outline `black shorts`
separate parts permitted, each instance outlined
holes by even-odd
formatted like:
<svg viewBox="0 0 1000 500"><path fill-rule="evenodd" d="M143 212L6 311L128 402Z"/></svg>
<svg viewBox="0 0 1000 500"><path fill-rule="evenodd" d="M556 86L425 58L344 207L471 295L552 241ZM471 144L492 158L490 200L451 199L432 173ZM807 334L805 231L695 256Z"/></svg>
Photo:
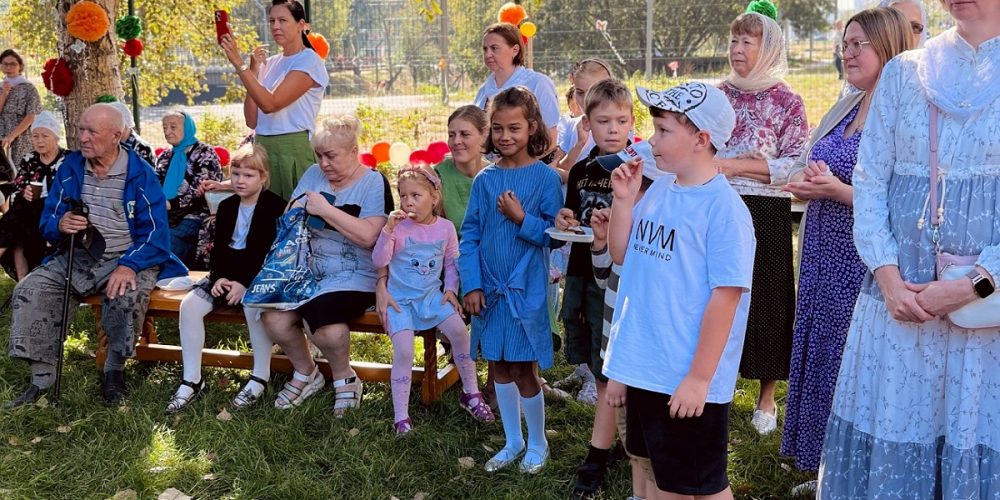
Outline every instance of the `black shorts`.
<svg viewBox="0 0 1000 500"><path fill-rule="evenodd" d="M367 310L375 305L375 296L374 292L340 291L325 293L314 298L305 304L300 306L295 310L308 325L310 330L314 333L324 326L347 323L362 316Z"/></svg>
<svg viewBox="0 0 1000 500"><path fill-rule="evenodd" d="M702 416L689 418L670 418L669 413L669 395L628 387L626 399L626 449L630 454L640 457L649 458L657 488L667 492L685 495L712 495L725 490L729 485L727 474L728 428L729 404L706 404Z"/></svg>

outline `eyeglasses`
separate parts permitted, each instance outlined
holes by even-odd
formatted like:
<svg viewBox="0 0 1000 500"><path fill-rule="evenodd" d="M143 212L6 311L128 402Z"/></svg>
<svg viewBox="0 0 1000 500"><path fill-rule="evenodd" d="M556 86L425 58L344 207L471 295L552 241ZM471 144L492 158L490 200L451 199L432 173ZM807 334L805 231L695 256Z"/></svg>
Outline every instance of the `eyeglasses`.
<svg viewBox="0 0 1000 500"><path fill-rule="evenodd" d="M925 28L924 25L919 22L915 21L911 21L910 24L912 33L915 35L923 34Z"/></svg>
<svg viewBox="0 0 1000 500"><path fill-rule="evenodd" d="M860 55L865 45L871 45L871 41L854 41L852 42L845 42L841 44L842 51L845 55L849 55L853 57Z"/></svg>
<svg viewBox="0 0 1000 500"><path fill-rule="evenodd" d="M19 63L15 62L2 62L1 64L0 62L0 66L7 67L15 67L19 66Z"/></svg>

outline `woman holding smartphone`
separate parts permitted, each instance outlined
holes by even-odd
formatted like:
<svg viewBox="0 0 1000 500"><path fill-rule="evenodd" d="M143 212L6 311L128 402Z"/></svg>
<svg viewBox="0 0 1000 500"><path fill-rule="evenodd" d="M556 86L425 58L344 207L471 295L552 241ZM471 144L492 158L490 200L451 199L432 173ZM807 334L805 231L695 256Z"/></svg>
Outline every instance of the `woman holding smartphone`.
<svg viewBox="0 0 1000 500"><path fill-rule="evenodd" d="M267 58L263 47L257 47L246 63L231 32L219 36L219 42L247 90L244 106L245 121L248 127L255 130L256 140L268 153L270 174L270 189L283 198L288 199L304 172L317 161L309 142L329 79L323 61L313 50L306 36L307 28L304 8L298 0L274 0L268 12L270 32L276 43L281 46L282 53Z"/></svg>

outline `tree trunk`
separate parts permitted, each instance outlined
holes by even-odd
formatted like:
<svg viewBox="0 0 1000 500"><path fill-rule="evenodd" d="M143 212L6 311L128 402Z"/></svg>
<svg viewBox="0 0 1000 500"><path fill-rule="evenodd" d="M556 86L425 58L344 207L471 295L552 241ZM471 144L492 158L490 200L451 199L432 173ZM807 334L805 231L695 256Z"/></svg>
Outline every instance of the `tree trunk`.
<svg viewBox="0 0 1000 500"><path fill-rule="evenodd" d="M117 18L119 0L92 0L108 12L110 25L108 33L101 39L93 43L81 42L86 46L79 53L71 47L78 40L67 33L66 15L70 8L78 0L59 0L57 4L59 41L58 39L58 53L68 61L74 77L74 86L72 92L63 99L67 146L71 149L78 148L77 125L84 110L96 101L99 96L106 94L114 95L119 99L123 98L122 78L114 22Z"/></svg>

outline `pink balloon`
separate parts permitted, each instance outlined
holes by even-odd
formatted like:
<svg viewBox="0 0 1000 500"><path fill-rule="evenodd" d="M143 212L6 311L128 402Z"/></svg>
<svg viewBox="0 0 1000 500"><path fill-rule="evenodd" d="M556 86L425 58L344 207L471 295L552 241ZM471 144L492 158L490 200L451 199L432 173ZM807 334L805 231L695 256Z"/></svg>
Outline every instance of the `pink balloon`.
<svg viewBox="0 0 1000 500"><path fill-rule="evenodd" d="M374 170L377 166L378 162L376 158L373 154L369 153L363 153L359 155L359 162L364 165Z"/></svg>
<svg viewBox="0 0 1000 500"><path fill-rule="evenodd" d="M415 165L427 165L431 163L429 154L427 150L418 149L410 153L409 159L409 163Z"/></svg>
<svg viewBox="0 0 1000 500"><path fill-rule="evenodd" d="M450 150L447 143L443 141L436 141L428 144L427 150L429 157L430 163L435 164L440 163L445 157L445 156Z"/></svg>

